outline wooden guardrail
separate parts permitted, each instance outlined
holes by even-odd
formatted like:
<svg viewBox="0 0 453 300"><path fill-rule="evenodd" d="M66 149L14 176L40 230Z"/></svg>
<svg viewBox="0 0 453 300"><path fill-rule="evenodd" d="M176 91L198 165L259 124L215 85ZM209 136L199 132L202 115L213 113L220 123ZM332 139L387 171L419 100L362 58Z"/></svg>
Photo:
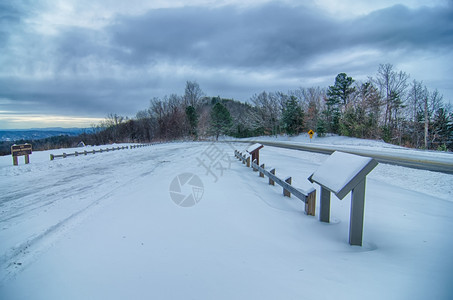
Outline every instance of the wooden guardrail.
<svg viewBox="0 0 453 300"><path fill-rule="evenodd" d="M290 176L283 180L275 175L275 168L270 170L266 170L264 164L258 165L255 160L251 162L251 157L248 155L238 151L239 150L235 150L235 157L239 159L244 164L248 167L252 167L254 171L258 171L260 177L268 176L269 180L269 185L275 185L275 182L282 187L284 196L291 197L291 194L303 201L305 204L305 214L315 216L316 190L313 188L308 191L302 190L291 185L292 179Z"/></svg>
<svg viewBox="0 0 453 300"><path fill-rule="evenodd" d="M95 149L87 151L88 150L80 151L76 151L73 153L54 154L50 154L50 160L54 160L56 158L67 158L65 157L84 155L91 154L100 153L118 150L131 149L145 147L153 145L151 144L138 144L140 145L123 146L119 147L115 147L102 149L102 148L95 150Z"/></svg>

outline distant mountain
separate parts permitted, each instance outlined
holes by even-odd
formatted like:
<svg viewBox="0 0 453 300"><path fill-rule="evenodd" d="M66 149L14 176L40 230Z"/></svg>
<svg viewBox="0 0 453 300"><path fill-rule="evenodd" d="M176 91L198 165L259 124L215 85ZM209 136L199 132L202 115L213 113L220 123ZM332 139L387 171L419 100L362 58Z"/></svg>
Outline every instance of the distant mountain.
<svg viewBox="0 0 453 300"><path fill-rule="evenodd" d="M64 128L54 127L52 128L42 128L20 129L16 129L0 130L0 141L6 141L29 140L34 140L46 138L54 136L59 136L63 135L76 136L82 133L87 132L87 133L92 131L92 129L82 128Z"/></svg>

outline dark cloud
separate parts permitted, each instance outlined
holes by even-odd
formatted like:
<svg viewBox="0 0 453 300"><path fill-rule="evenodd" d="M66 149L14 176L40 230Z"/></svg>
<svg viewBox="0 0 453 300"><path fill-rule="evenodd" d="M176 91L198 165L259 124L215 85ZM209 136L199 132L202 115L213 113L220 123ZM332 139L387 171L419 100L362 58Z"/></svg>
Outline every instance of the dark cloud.
<svg viewBox="0 0 453 300"><path fill-rule="evenodd" d="M32 0L18 0L14 1L0 1L0 48L7 46L9 41L12 36L24 34L26 30L26 20L31 17L37 14L37 12L45 7L45 5Z"/></svg>
<svg viewBox="0 0 453 300"><path fill-rule="evenodd" d="M379 47L382 49L399 49L403 48L412 49L453 49L453 10L451 5L447 8L431 8L425 7L417 9L410 9L409 8L399 5L393 7L377 11L356 20L350 24L349 29L352 31L347 40L347 44L362 44L366 46Z"/></svg>
<svg viewBox="0 0 453 300"><path fill-rule="evenodd" d="M223 7L215 9L199 8L185 8L153 10L137 18L127 17L119 18L115 24L107 29L112 37L112 43L123 51L117 51L117 59L139 64L162 59L174 60L178 59L191 60L201 64L244 68L283 67L306 62L314 56L359 46L378 48L385 51L407 47L422 49L452 48L453 42L452 28L453 24L452 8L423 8L412 10L402 6L396 6L378 11L354 20L342 21L331 19L320 11L302 6L290 7L274 3L250 10L239 10L232 7Z"/></svg>
<svg viewBox="0 0 453 300"><path fill-rule="evenodd" d="M293 8L283 6L279 4L269 4L252 10L242 10L232 7L223 7L214 9L202 8L185 8L153 10L137 18L127 17L119 18L115 24L107 29L111 34L113 44L124 51L117 51L118 59L139 64L163 59L176 60L190 60L200 64L204 64L212 66L242 68L294 64L305 60L315 51L323 51L319 47L326 39L335 38L333 34L336 24L324 17L317 11L303 7Z"/></svg>

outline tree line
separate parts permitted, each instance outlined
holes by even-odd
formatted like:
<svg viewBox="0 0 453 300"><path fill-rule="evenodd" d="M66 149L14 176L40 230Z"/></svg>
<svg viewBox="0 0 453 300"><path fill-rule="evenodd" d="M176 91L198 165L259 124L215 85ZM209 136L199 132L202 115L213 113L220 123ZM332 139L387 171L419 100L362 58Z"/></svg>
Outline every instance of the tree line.
<svg viewBox="0 0 453 300"><path fill-rule="evenodd" d="M325 88L317 87L301 88L284 92L262 92L251 97L247 103L218 97L207 97L197 82L187 80L184 95L171 94L162 98L152 98L148 108L138 112L133 119L111 113L102 123L93 126L89 132L76 137L54 137L38 143L35 149L53 147L74 147L81 139L87 144L98 145L119 142L137 142L141 143L174 140L196 140L227 135L240 138L262 135L276 135L283 134L294 135L313 130L321 137L329 133L353 137L383 140L387 142L408 147L449 151L453 151L453 114L452 107L443 101L443 97L437 90L431 91L420 81L410 80L410 76L405 72L396 70L391 64L380 64L376 74L364 82L356 81L345 73L337 74L332 85Z"/></svg>
<svg viewBox="0 0 453 300"><path fill-rule="evenodd" d="M443 100L443 96L436 90L430 91L421 81L411 80L407 73L397 70L390 64L380 64L376 74L364 82L356 81L345 73L337 74L332 85L325 88L317 87L301 88L284 92L263 92L253 95L246 103L233 100L206 96L197 82L187 81L184 94L180 96L175 94L161 98L153 98L148 108L138 112L132 120L112 114L95 129L94 142L98 144L113 142L137 142L162 141L178 139L203 139L225 135L242 138L260 135L276 135L280 134L297 135L312 129L321 137L329 133L353 137L383 140L387 142L408 147L441 150L453 150L453 108Z"/></svg>

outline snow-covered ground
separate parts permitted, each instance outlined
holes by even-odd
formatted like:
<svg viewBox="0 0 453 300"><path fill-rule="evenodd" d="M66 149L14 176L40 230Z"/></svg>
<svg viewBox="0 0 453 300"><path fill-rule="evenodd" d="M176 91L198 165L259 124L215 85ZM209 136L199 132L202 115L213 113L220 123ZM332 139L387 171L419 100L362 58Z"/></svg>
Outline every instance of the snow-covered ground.
<svg viewBox="0 0 453 300"><path fill-rule="evenodd" d="M244 149L247 144L205 143L161 144L143 148L49 160L49 155L75 151L70 149L32 153L29 165L23 165L23 158L19 159L19 166L14 167L10 156L0 157L0 299L308 299L452 299L453 254L453 175L380 164L369 174L367 183L363 248L348 245L350 196L341 201L332 195L331 224L319 222L319 185L316 217L304 215L301 200L283 197L280 186L273 187L234 158L233 148ZM276 168L278 177L292 176L295 187L311 186L307 179L328 156L265 146L260 153L260 162ZM178 206L174 194L188 195L192 193L198 203L190 207ZM185 178L191 179L178 191L174 188ZM352 142L341 138L344 145ZM197 175L202 184L193 180Z"/></svg>

